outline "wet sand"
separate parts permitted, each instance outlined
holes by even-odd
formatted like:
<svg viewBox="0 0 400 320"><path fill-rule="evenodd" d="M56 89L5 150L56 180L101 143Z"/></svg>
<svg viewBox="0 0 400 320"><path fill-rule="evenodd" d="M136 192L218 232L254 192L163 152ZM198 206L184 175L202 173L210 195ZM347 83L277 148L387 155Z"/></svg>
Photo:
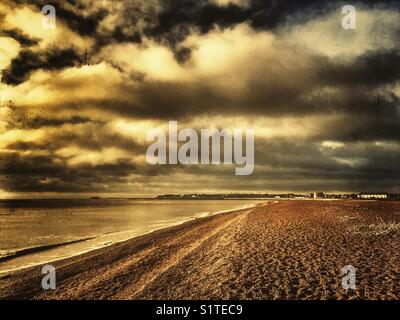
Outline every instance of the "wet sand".
<svg viewBox="0 0 400 320"><path fill-rule="evenodd" d="M44 291L41 287L41 266L19 271L0 279L0 299L400 299L400 203L387 201L269 201L255 208L207 217L162 230L102 249L53 263L57 271L57 290ZM341 267L352 264L357 270L356 279L356 290L343 290L342 283Z"/></svg>

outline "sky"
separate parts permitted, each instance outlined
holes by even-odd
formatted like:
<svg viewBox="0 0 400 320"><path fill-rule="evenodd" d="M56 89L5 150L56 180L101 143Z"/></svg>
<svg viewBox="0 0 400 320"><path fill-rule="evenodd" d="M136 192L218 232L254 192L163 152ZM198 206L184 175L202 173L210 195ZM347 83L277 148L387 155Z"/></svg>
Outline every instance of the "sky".
<svg viewBox="0 0 400 320"><path fill-rule="evenodd" d="M51 1L56 9L56 29L43 29L41 8L47 1L2 0L0 6L0 198L77 197L92 195L142 197L168 193L291 192L347 192L370 191L400 192L400 50L400 17L398 1L356 1L208 0L83 0ZM178 121L178 128L255 129L255 169L251 176L236 176L232 165L149 165L146 161L146 133L155 128L167 129L169 120ZM342 8L347 3L356 8L356 29L344 29Z"/></svg>

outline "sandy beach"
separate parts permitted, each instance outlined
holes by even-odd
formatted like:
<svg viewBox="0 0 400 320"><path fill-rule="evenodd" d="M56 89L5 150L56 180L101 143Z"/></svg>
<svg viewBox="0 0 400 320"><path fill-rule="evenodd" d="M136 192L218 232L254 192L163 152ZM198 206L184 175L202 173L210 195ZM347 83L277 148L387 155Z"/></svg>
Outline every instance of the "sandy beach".
<svg viewBox="0 0 400 320"><path fill-rule="evenodd" d="M400 299L400 203L387 201L300 201L268 201L255 208L219 214L158 231L98 250L54 263L57 273L57 290L44 291L41 287L41 265L13 273L0 279L0 299ZM357 269L356 290L343 290L342 285L341 267L351 265Z"/></svg>

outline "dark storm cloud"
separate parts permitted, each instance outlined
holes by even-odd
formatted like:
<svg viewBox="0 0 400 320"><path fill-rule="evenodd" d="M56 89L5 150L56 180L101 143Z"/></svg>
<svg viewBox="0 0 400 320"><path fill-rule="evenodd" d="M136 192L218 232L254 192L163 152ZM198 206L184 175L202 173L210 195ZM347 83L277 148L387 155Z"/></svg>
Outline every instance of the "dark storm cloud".
<svg viewBox="0 0 400 320"><path fill-rule="evenodd" d="M62 5L57 5L57 17L67 24L70 29L78 33L83 36L89 36L95 34L97 28L99 23L107 14L105 10L100 10L96 12L91 15L87 16L80 15L63 7ZM82 12L86 9L83 7Z"/></svg>
<svg viewBox="0 0 400 320"><path fill-rule="evenodd" d="M140 44L142 41L142 35L137 31L131 33L125 32L121 26L116 26L113 31L109 34L101 35L97 35L96 42L98 48L100 48L113 42L122 43L126 42L127 43L135 43Z"/></svg>
<svg viewBox="0 0 400 320"><path fill-rule="evenodd" d="M294 14L299 22L312 18L319 14L325 13L344 4L342 1L336 0L327 2L318 0L307 0L303 1L289 0L248 0L248 6L239 6L235 4L220 6L209 0L158 0L144 10L143 1L126 1L120 20L126 26L135 26L139 20L143 19L147 22L148 26L144 28L144 33L148 36L164 40L178 41L173 36L183 39L188 33L187 26L197 26L201 32L206 33L216 25L222 27L229 27L239 23L248 22L255 28L264 29L271 29L291 19ZM67 24L71 29L84 36L100 36L97 32L99 24L104 18L113 12L114 4L113 0L94 10L89 2L82 0L55 0L51 3L57 8L57 17ZM390 0L364 0L362 1L354 1L352 5L374 6L399 7L398 1ZM136 40L139 34L131 33L124 33L120 25L113 33L116 41L131 41L133 36ZM13 0L17 4L30 4L40 9L48 3L44 0L35 1L31 0ZM156 10L156 5L161 7L161 11Z"/></svg>
<svg viewBox="0 0 400 320"><path fill-rule="evenodd" d="M102 184L112 183L125 183L128 175L136 172L136 166L131 163L130 159L120 159L112 164L88 165L90 164L73 167L68 166L65 159L59 158L53 155L45 156L24 156L17 153L1 154L0 161L0 175L3 179L2 186L5 190L24 192L73 192L96 191L103 187Z"/></svg>
<svg viewBox="0 0 400 320"><path fill-rule="evenodd" d="M305 11L308 9L321 10L327 7L320 1L264 1L256 0L250 1L249 7L240 7L234 4L230 4L226 6L219 6L213 2L203 1L170 0L162 2L164 10L158 15L159 23L155 28L151 30L151 35L160 35L172 32L176 25L193 25L198 27L203 33L207 33L216 25L223 27L227 27L244 22L249 22L256 28L270 29L285 21L290 15L298 11Z"/></svg>
<svg viewBox="0 0 400 320"><path fill-rule="evenodd" d="M327 2L318 0L307 0L303 1L289 0L248 0L249 6L239 6L235 4L229 4L224 6L220 6L215 3L210 1L186 0L166 0L161 2L163 10L157 16L157 24L146 29L145 34L158 40L173 43L181 41L189 34L189 27L196 27L203 33L207 33L216 26L223 28L233 26L240 23L246 22L256 29L270 30L275 28L282 24L295 20L297 24L313 18L318 15L324 14L333 8L338 8L344 5L343 1L331 1ZM399 8L398 1L387 0L379 1L365 0L363 1L353 1L352 5L384 6Z"/></svg>
<svg viewBox="0 0 400 320"><path fill-rule="evenodd" d="M23 47L28 47L33 46L38 44L38 40L37 39L33 39L23 33L22 30L18 29L4 29L0 31L0 36L3 36L10 37L16 40Z"/></svg>
<svg viewBox="0 0 400 320"><path fill-rule="evenodd" d="M398 48L390 50L378 51L368 51L355 59L355 61L344 63L333 59L330 61L321 65L319 72L320 80L324 83L346 87L360 86L373 87L390 83L395 82L400 80L400 45Z"/></svg>
<svg viewBox="0 0 400 320"><path fill-rule="evenodd" d="M281 138L271 141L258 141L256 152L256 157L263 159L262 163L277 169L293 169L292 173L297 172L305 176L320 177L322 178L328 176L342 178L346 175L354 174L358 176L372 179L377 178L387 177L388 170L392 173L391 178L396 179L400 179L400 169L394 165L400 155L400 148L396 147L396 144L381 144L358 142L351 143L333 147L326 147L318 141L295 141L285 138ZM344 161L337 161L337 159L348 160L348 163Z"/></svg>
<svg viewBox="0 0 400 320"><path fill-rule="evenodd" d="M321 147L320 143L309 141L295 141L288 139L276 139L272 141L259 141L256 145L256 159L261 159L262 166L255 169L259 172L254 178L264 182L261 189L278 190L284 186L283 190L296 185L300 181L299 185L291 190L297 190L301 191L308 190L341 191L358 191L362 190L377 191L382 191L382 188L391 188L400 182L400 169L396 164L400 155L400 149L395 146L364 143L353 143L334 148Z"/></svg>
<svg viewBox="0 0 400 320"><path fill-rule="evenodd" d="M392 117L384 115L385 111L381 110L376 116L359 114L359 116L345 117L327 124L323 134L319 134L314 137L317 141L321 139L346 142L363 141L369 142L380 141L392 141L398 143L400 142L400 135L398 127L400 119L400 113Z"/></svg>
<svg viewBox="0 0 400 320"><path fill-rule="evenodd" d="M17 85L29 79L30 74L35 71L40 69L43 70L59 70L67 67L71 67L82 63L82 59L73 48L65 49L59 49L55 48L55 49L37 52L27 49L20 51L17 57L13 59L10 66L6 69L2 71L2 82L12 85Z"/></svg>

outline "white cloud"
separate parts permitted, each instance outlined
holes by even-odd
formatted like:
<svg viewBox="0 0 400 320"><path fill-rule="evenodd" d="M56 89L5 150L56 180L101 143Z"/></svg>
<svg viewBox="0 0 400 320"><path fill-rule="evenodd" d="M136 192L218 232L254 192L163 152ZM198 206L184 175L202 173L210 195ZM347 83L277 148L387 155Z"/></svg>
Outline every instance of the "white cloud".
<svg viewBox="0 0 400 320"><path fill-rule="evenodd" d="M181 80L188 76L185 71L177 62L171 50L167 48L149 41L145 46L140 46L133 44L126 44L112 45L104 49L100 55L100 57L110 60L121 68L126 72L138 72L143 73L151 80L169 81L179 79Z"/></svg>
<svg viewBox="0 0 400 320"><path fill-rule="evenodd" d="M20 46L18 42L11 38L5 37L0 37L0 71L3 70L9 66L12 60L13 59L18 55L20 48ZM0 81L1 79L1 72L0 74Z"/></svg>

